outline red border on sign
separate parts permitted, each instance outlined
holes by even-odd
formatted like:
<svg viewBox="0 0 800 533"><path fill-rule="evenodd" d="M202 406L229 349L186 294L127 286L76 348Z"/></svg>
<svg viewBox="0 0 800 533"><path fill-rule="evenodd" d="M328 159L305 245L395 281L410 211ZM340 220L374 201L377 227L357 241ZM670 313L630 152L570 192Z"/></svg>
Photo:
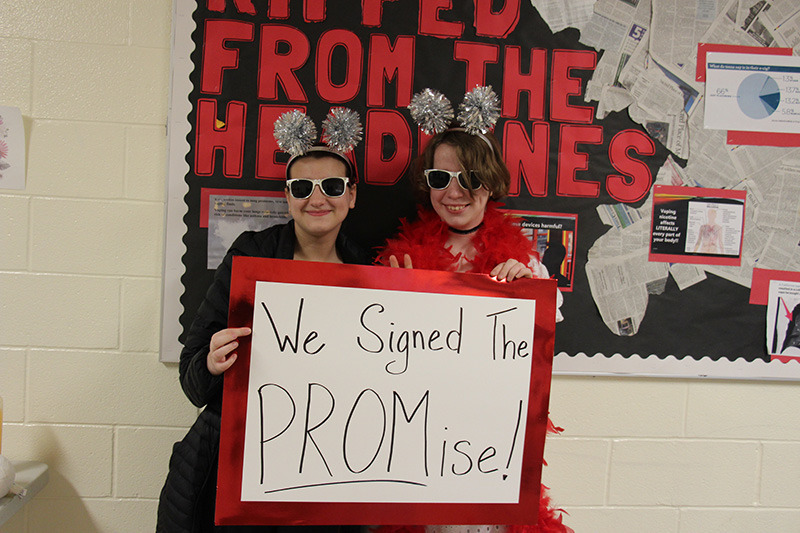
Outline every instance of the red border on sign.
<svg viewBox="0 0 800 533"><path fill-rule="evenodd" d="M526 299L536 299L532 361L519 499L517 504L496 504L317 502L241 502L242 471L251 346L249 337L241 338L237 362L225 373L221 430L216 516L216 524L303 525L344 524L537 524L543 452L546 431L554 344L556 301L556 280L518 280L510 283L498 282L485 275L353 265L345 265L246 257L233 257L229 321L230 326L252 326L255 287L257 281L402 291Z"/></svg>

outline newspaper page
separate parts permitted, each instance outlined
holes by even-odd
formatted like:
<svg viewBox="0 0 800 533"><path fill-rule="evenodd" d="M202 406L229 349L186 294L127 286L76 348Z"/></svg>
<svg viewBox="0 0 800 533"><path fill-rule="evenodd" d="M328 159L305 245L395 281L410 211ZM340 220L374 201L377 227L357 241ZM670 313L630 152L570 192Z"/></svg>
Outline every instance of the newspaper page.
<svg viewBox="0 0 800 533"><path fill-rule="evenodd" d="M767 0L736 0L738 7L735 20L736 25L741 28L745 27L750 24L767 5Z"/></svg>
<svg viewBox="0 0 800 533"><path fill-rule="evenodd" d="M597 207L597 211L600 218L603 223L612 227L617 230L626 228L646 217L650 217L650 210L647 210L646 216L642 213L642 209L633 208L627 204L620 203L616 204L603 204Z"/></svg>
<svg viewBox="0 0 800 533"><path fill-rule="evenodd" d="M800 245L797 234L775 231L770 234L758 263L759 268L778 270L792 270L796 271L800 270Z"/></svg>
<svg viewBox="0 0 800 533"><path fill-rule="evenodd" d="M683 109L683 93L674 83L669 80L661 69L651 64L635 82L631 88L631 92L639 107L646 111L650 117L661 118L680 113Z"/></svg>
<svg viewBox="0 0 800 533"><path fill-rule="evenodd" d="M771 176L775 175L783 160L796 159L800 156L800 147L780 147L758 146L745 146L741 145L731 147L731 160L739 176L743 179L751 177L758 180L760 176Z"/></svg>
<svg viewBox="0 0 800 533"><path fill-rule="evenodd" d="M650 0L598 0L594 6L594 12L581 37L581 42L604 51L591 79L588 84L585 97L586 101L599 101L604 85L619 85L619 78L621 71L647 33L650 21Z"/></svg>
<svg viewBox="0 0 800 533"><path fill-rule="evenodd" d="M649 43L648 39L641 39L619 74L619 85L628 89L632 88L636 81L644 72L649 66L650 60L649 47Z"/></svg>
<svg viewBox="0 0 800 533"><path fill-rule="evenodd" d="M700 187L701 185L690 178L685 172L675 161L672 156L668 156L666 161L659 170L656 177L655 183L660 184L674 186L679 186Z"/></svg>
<svg viewBox="0 0 800 533"><path fill-rule="evenodd" d="M795 56L800 54L800 4L795 0L773 0L765 5L764 10L759 14L759 18L762 22L771 32L781 46L793 48Z"/></svg>
<svg viewBox="0 0 800 533"><path fill-rule="evenodd" d="M748 6L745 11L743 20L737 20L740 29L746 33L749 37L762 46L768 47L773 46L778 46L773 35L769 28L762 22L761 14L766 10L770 3L765 0L742 0L742 4Z"/></svg>
<svg viewBox="0 0 800 533"><path fill-rule="evenodd" d="M624 228L617 229L617 228L612 229L598 239L588 252L588 257L590 261L597 259L612 258L625 255L635 254L643 250L647 250L649 246L649 239L650 217L648 216Z"/></svg>
<svg viewBox="0 0 800 533"><path fill-rule="evenodd" d="M777 169L773 182L770 188L764 191L764 202L759 209L756 220L757 224L762 227L797 234L800 229L800 168L784 165Z"/></svg>
<svg viewBox="0 0 800 533"><path fill-rule="evenodd" d="M649 294L660 294L664 289L668 275L668 263L648 262L648 252L646 247L623 255L591 254L586 266L586 272L592 294L602 318L609 329L617 335L626 336L635 335L645 313ZM628 230L612 230L597 241L593 247L603 247L605 238L616 233L622 233ZM643 234L647 235L648 221L638 224L644 227Z"/></svg>
<svg viewBox="0 0 800 533"><path fill-rule="evenodd" d="M669 272L678 287L681 291L698 283L706 279L706 273L701 269L694 265L683 263L674 263L669 265Z"/></svg>
<svg viewBox="0 0 800 533"><path fill-rule="evenodd" d="M645 113L639 113L639 106L633 105L629 107L632 120L636 121L643 125L650 136L654 139L660 142L675 156L682 159L687 159L689 155L688 127L687 116L683 111L658 117L653 117L649 116ZM641 122L634 117L635 116L641 119Z"/></svg>
<svg viewBox="0 0 800 533"><path fill-rule="evenodd" d="M689 150L690 156L684 171L687 176L701 187L714 188L726 188L740 180L733 163L727 143L727 133L722 130L704 130L702 109L692 115L689 121Z"/></svg>
<svg viewBox="0 0 800 533"><path fill-rule="evenodd" d="M626 88L609 85L602 87L596 111L596 119L604 119L609 113L622 111L630 106L634 102L633 98Z"/></svg>
<svg viewBox="0 0 800 533"><path fill-rule="evenodd" d="M708 30L719 14L727 6L715 0L652 0L652 16L650 37L650 52L655 61L676 74L688 80L693 79L696 67L696 54L697 44Z"/></svg>
<svg viewBox="0 0 800 533"><path fill-rule="evenodd" d="M725 9L716 19L701 38L699 42L725 44L749 46L765 46L760 40L746 31L747 27L752 24L753 18L746 23L742 20L732 18L730 7L738 4L739 0L729 0L728 9ZM745 3L750 2L754 0L741 0Z"/></svg>
<svg viewBox="0 0 800 533"><path fill-rule="evenodd" d="M685 111L686 97L684 91L669 78L662 69L649 60L647 40L643 39L636 48L620 73L619 84L631 92L627 94L616 86L604 86L598 108L598 117L612 106L616 111L628 99L629 115L632 120L644 126L650 136L660 142L677 157L684 159L689 156L688 133L687 135L688 117ZM612 92L611 88L621 92Z"/></svg>
<svg viewBox="0 0 800 533"><path fill-rule="evenodd" d="M539 13L554 33L569 27L577 28L582 30L587 24L591 17L593 12L593 6L596 0L571 0L567 2L562 0L531 0L531 4L536 8Z"/></svg>

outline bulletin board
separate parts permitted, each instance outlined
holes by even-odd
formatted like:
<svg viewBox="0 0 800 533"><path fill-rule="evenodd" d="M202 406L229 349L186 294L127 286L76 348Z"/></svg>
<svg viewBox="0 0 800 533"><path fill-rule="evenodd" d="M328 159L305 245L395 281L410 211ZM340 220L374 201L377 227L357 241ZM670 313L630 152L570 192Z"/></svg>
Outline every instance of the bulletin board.
<svg viewBox="0 0 800 533"><path fill-rule="evenodd" d="M750 303L754 267L781 273L800 271L796 183L800 183L800 151L790 137L780 136L776 147L758 135L759 145L728 144L735 132L703 128L704 81L698 81L699 42L786 50L797 10L743 11L735 0L710 4L695 1L599 0L583 4L520 0L454 2L434 0L311 2L293 1L175 0L162 345L161 360L176 361L184 335L212 277L207 250L209 239L201 200L208 189L274 193L282 190L285 160L272 139L272 122L284 110L303 108L318 125L332 107L345 106L360 112L365 139L356 149L358 204L344 225L349 236L368 247L377 247L398 228L400 218L414 218L416 209L407 178L420 138L406 108L413 94L429 87L444 93L455 105L474 85L491 85L500 99L500 117L495 130L511 173L511 191L501 207L519 217L540 254L557 241L571 255L553 268L562 275L564 321L557 325L554 373L774 379L800 379L800 365L793 358L781 363L767 352L767 305ZM651 261L653 190L656 185L742 191L744 219L738 265ZM673 21L668 8L673 2L695 15L690 29ZM565 232L540 226L564 222ZM552 220L532 223L544 213Z"/></svg>

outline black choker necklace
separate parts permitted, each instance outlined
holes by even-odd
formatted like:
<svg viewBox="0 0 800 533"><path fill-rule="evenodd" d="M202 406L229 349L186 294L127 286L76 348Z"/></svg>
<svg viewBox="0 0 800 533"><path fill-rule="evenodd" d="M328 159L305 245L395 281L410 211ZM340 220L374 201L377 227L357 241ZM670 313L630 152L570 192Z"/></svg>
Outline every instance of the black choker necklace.
<svg viewBox="0 0 800 533"><path fill-rule="evenodd" d="M473 233L477 231L483 226L483 222L482 222L473 228L465 230L458 229L451 227L449 227L449 231L458 234L463 235L467 235Z"/></svg>

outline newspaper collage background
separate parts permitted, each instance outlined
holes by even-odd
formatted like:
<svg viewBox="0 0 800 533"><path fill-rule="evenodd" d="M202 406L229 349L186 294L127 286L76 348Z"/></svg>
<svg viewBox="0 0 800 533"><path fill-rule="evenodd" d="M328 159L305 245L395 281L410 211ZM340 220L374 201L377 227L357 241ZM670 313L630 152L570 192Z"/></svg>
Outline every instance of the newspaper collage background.
<svg viewBox="0 0 800 533"><path fill-rule="evenodd" d="M800 148L728 145L725 130L703 130L703 83L695 81L698 43L793 48L796 56L800 51L800 7L796 0L587 0L562 1L531 0L554 32L571 26L581 30L581 42L605 51L586 90L585 101L598 100L597 119L627 108L629 115L687 165L683 168L670 156L660 171L655 183L710 188L738 189L747 191L745 227L741 267L658 263L648 262L651 201L636 209L624 204L598 206L598 212L604 223L613 227L591 247L586 270L593 297L606 325L613 331L621 318L632 317L637 325L645 315L649 294L660 294L670 274L681 290L705 280L707 272L750 288L753 268L800 270L800 249L797 236L800 225Z"/></svg>

